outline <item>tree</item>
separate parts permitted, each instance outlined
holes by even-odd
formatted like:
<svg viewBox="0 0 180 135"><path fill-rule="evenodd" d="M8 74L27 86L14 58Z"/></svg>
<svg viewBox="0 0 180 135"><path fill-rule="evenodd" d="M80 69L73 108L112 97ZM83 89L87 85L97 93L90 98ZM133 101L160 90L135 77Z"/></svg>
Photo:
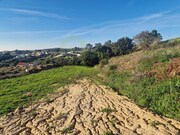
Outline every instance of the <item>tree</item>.
<svg viewBox="0 0 180 135"><path fill-rule="evenodd" d="M80 58L81 64L81 65L88 66L93 66L99 63L99 59L96 53L94 52L87 51L83 53Z"/></svg>
<svg viewBox="0 0 180 135"><path fill-rule="evenodd" d="M6 52L5 54L1 54L0 57L0 62L4 60L12 59L14 57L9 53L11 52Z"/></svg>
<svg viewBox="0 0 180 135"><path fill-rule="evenodd" d="M80 50L80 48L78 47L74 47L73 50L76 51Z"/></svg>
<svg viewBox="0 0 180 135"><path fill-rule="evenodd" d="M112 50L115 56L116 54L116 56L119 55L123 55L129 53L129 51L131 51L133 46L132 39L131 39L127 37L124 37L118 40L118 41L111 45Z"/></svg>
<svg viewBox="0 0 180 135"><path fill-rule="evenodd" d="M134 41L137 42L135 43L140 45L144 48L145 48L152 44L156 42L158 42L162 40L162 38L161 34L156 31L158 30L152 30L151 32L147 31L143 31L134 37Z"/></svg>
<svg viewBox="0 0 180 135"><path fill-rule="evenodd" d="M90 51L91 51L91 50L93 46L93 44L92 46L89 42L87 45L86 43L86 49Z"/></svg>
<svg viewBox="0 0 180 135"><path fill-rule="evenodd" d="M103 45L100 43L95 43L95 47L101 47Z"/></svg>
<svg viewBox="0 0 180 135"><path fill-rule="evenodd" d="M111 46L112 45L112 41L110 40L109 40L105 42L104 45L105 46Z"/></svg>
<svg viewBox="0 0 180 135"><path fill-rule="evenodd" d="M161 40L163 39L161 34L156 31L158 30L152 30L152 32L151 32L153 37L157 39L156 40L162 41Z"/></svg>
<svg viewBox="0 0 180 135"><path fill-rule="evenodd" d="M100 61L101 60L105 58L109 58L113 56L113 53L111 48L107 46L101 46L99 47L94 49L94 50L97 54Z"/></svg>

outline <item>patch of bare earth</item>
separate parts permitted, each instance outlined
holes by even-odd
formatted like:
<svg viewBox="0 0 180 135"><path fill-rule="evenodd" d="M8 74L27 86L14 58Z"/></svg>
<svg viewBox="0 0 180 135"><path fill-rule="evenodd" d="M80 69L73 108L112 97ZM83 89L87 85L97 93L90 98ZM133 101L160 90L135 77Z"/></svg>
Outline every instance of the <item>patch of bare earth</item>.
<svg viewBox="0 0 180 135"><path fill-rule="evenodd" d="M180 122L173 120L161 117L157 115L140 108L132 102L127 98L123 96L118 95L110 89L104 86L94 84L87 80L83 80L75 84L63 88L61 88L65 90L59 94L51 95L47 101L47 99L36 104L28 108L18 108L15 112L11 113L4 117L0 119L0 134L5 135L51 135L49 134L56 135L66 134L71 135L95 135L102 134L106 132L109 132L116 135L134 135L138 134L151 135L180 135Z"/></svg>

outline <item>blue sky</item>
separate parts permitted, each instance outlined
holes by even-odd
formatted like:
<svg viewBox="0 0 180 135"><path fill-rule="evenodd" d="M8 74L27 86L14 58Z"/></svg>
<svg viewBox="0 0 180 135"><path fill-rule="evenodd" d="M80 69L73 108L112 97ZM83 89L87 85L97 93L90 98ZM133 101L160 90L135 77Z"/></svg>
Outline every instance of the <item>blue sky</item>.
<svg viewBox="0 0 180 135"><path fill-rule="evenodd" d="M141 31L156 29L160 32L165 39L180 37L180 0L0 0L0 50L29 49L35 49L59 47L67 48L68 47L80 46L81 47L88 43L104 42L110 39L114 41L122 37L127 36L131 38Z"/></svg>

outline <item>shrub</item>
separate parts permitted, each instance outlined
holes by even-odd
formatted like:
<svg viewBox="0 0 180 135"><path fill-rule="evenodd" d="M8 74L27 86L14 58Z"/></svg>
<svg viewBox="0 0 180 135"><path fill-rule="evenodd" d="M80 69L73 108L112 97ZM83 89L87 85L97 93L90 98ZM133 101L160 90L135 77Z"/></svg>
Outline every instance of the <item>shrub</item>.
<svg viewBox="0 0 180 135"><path fill-rule="evenodd" d="M110 108L103 108L99 111L101 112L109 114L116 111L117 110L114 110Z"/></svg>
<svg viewBox="0 0 180 135"><path fill-rule="evenodd" d="M99 62L101 63L99 64L106 65L109 63L108 59L103 59Z"/></svg>
<svg viewBox="0 0 180 135"><path fill-rule="evenodd" d="M114 135L112 132L106 131L102 134L105 135Z"/></svg>
<svg viewBox="0 0 180 135"><path fill-rule="evenodd" d="M87 51L88 52L84 52L81 56L80 58L81 64L81 65L86 66L93 66L99 63L99 59L97 54L93 52Z"/></svg>
<svg viewBox="0 0 180 135"><path fill-rule="evenodd" d="M117 69L118 66L116 65L110 65L109 68L109 70L113 70Z"/></svg>
<svg viewBox="0 0 180 135"><path fill-rule="evenodd" d="M157 52L154 55L146 54L147 56L144 57L140 60L139 65L139 70L142 71L147 71L151 70L154 64L157 63L163 63L167 62L171 59L180 57L180 52L177 50L171 50L171 52L169 53L165 50L161 50Z"/></svg>

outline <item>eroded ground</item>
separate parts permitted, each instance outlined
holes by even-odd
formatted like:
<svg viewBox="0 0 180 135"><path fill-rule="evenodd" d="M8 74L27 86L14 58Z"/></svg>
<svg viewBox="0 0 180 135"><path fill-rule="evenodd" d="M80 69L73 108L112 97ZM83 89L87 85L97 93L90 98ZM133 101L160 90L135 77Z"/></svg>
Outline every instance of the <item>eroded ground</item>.
<svg viewBox="0 0 180 135"><path fill-rule="evenodd" d="M63 134L72 135L102 135L106 133L118 135L134 135L138 134L151 135L180 135L180 122L173 120L161 117L138 107L127 98L123 96L118 95L110 89L105 86L98 85L94 84L87 80L83 80L75 84L59 89L60 92L49 96L49 98L45 99L34 105L27 108L19 108L13 113L11 113L4 117L0 119L0 134L5 135L47 135L59 135Z"/></svg>

